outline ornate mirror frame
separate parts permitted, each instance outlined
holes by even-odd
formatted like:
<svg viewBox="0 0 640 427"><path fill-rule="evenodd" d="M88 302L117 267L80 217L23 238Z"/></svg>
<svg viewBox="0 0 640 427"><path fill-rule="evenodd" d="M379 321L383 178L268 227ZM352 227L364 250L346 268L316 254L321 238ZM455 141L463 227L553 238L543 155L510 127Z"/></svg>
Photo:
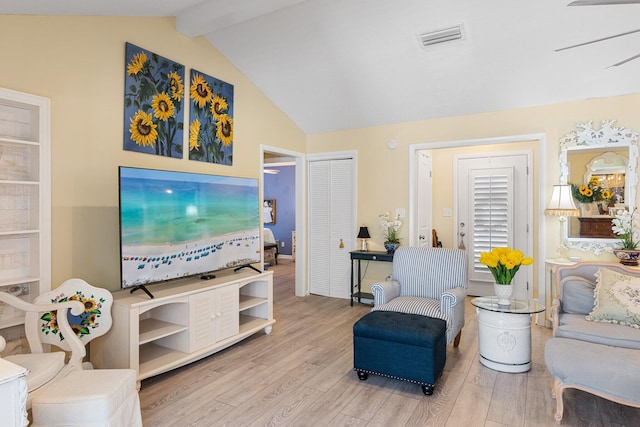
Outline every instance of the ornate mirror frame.
<svg viewBox="0 0 640 427"><path fill-rule="evenodd" d="M632 210L635 206L636 191L638 180L637 169L638 155L638 132L620 127L614 127L616 120L603 121L599 130L594 129L591 121L576 125L577 129L560 139L560 153L559 157L560 169L560 184L569 184L569 165L567 159L567 151L592 149L597 148L612 149L622 147L628 147L628 161L625 179L625 187L628 187L628 200L624 201ZM584 252L592 252L597 255L603 252L611 252L618 239L594 238L574 238L568 236L568 222L564 222L562 233L563 242L566 247Z"/></svg>

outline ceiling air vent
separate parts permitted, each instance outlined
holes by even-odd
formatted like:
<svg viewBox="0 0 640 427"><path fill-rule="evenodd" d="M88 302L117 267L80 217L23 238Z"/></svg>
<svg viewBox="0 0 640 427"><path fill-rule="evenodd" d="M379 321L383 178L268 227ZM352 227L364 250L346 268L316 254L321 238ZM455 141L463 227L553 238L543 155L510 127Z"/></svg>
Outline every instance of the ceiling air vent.
<svg viewBox="0 0 640 427"><path fill-rule="evenodd" d="M461 39L463 35L462 29L462 25L459 25L439 30L424 33L417 35L422 47L428 47L428 46L442 43L455 40Z"/></svg>

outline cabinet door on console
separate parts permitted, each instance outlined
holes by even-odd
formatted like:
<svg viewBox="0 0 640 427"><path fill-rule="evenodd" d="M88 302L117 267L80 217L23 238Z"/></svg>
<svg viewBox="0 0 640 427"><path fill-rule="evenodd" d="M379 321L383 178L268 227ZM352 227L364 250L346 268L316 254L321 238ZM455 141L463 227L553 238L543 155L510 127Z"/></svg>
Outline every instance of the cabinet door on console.
<svg viewBox="0 0 640 427"><path fill-rule="evenodd" d="M195 351L236 334L239 332L239 319L238 315L239 303L239 297L237 284L225 286L218 289L207 291L190 296L191 314L190 324L191 326L191 351Z"/></svg>

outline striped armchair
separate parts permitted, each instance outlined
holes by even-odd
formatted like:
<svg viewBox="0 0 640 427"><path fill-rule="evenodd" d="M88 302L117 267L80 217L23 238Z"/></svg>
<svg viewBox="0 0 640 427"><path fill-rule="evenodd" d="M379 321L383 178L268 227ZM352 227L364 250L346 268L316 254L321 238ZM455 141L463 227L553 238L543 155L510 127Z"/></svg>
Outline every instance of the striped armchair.
<svg viewBox="0 0 640 427"><path fill-rule="evenodd" d="M374 306L372 311L381 310L417 314L446 320L447 345L453 342L456 348L459 343L461 331L464 324L465 299L467 295L467 256L464 250L421 247L401 247L396 250L393 261L391 280L373 284L371 289L374 296Z"/></svg>

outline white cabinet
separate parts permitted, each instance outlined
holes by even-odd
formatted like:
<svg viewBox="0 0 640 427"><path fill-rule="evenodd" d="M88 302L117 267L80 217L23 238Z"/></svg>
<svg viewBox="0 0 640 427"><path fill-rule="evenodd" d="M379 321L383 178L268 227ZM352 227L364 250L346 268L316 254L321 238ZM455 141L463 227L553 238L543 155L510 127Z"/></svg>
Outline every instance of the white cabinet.
<svg viewBox="0 0 640 427"><path fill-rule="evenodd" d="M256 273L249 271L215 273L219 276L211 280L188 278L150 286L153 300L143 293L131 294L129 290L115 291L112 309L113 325L107 334L94 340L90 345L90 359L97 368L128 368L136 370L138 381L187 364L228 347L261 330L270 333L273 320L273 272Z"/></svg>
<svg viewBox="0 0 640 427"><path fill-rule="evenodd" d="M191 338L192 346L191 351L195 351L213 344L228 337L238 334L239 330L239 297L237 285L236 283L209 291L196 294L190 296L191 316Z"/></svg>
<svg viewBox="0 0 640 427"><path fill-rule="evenodd" d="M45 98L0 88L0 290L30 301L40 294L49 290L51 278L50 195L50 101ZM22 323L23 315L0 302L0 329Z"/></svg>

